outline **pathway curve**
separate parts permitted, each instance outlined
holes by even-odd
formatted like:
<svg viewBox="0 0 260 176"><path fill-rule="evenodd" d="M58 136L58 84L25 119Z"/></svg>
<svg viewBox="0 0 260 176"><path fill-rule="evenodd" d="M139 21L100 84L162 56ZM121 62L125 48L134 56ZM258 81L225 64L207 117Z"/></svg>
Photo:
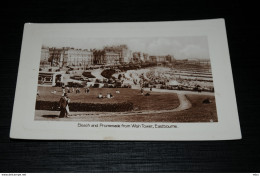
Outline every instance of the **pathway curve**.
<svg viewBox="0 0 260 176"><path fill-rule="evenodd" d="M109 117L122 116L141 115L154 114L167 113L171 112L182 111L188 109L192 107L192 105L190 102L183 93L178 93L177 95L180 103L178 107L173 109L167 110L154 110L136 111L118 112L71 112L71 115L69 116L70 117L63 120L71 120L77 118L92 117ZM36 110L36 114L37 118L42 118L39 116L43 116L40 114L49 114L49 113L53 114L53 111L49 111L49 112L41 110ZM57 111L57 115L59 112L60 111Z"/></svg>
<svg viewBox="0 0 260 176"><path fill-rule="evenodd" d="M153 89L153 92L167 92L176 93L178 97L180 103L178 107L173 109L167 110L151 110L137 111L117 112L71 112L71 117L65 120L71 120L75 118L94 117L109 117L120 116L139 115L156 114L165 113L174 112L186 110L192 107L192 105L188 99L187 100L186 94L208 95L213 96L214 94L215 93L207 92L201 92L201 93L189 91L170 90L160 89ZM41 118L42 114L52 114L55 112L51 111L36 110L36 116L40 118ZM57 111L57 115L59 112L60 111Z"/></svg>
<svg viewBox="0 0 260 176"><path fill-rule="evenodd" d="M153 114L157 114L170 112L181 111L188 109L192 107L192 105L188 99L186 98L185 94L181 93L177 93L178 98L180 103L178 107L170 110L156 110L136 111L118 112L103 112L97 113L99 112L92 113L90 112L86 114L87 113L81 114L76 113L78 112L72 112L70 117L76 117L92 115L93 116L125 116L130 115Z"/></svg>
<svg viewBox="0 0 260 176"><path fill-rule="evenodd" d="M105 76L104 78L101 74L103 70L104 69L96 69L92 71L91 74L96 77L96 78L101 80L105 78Z"/></svg>

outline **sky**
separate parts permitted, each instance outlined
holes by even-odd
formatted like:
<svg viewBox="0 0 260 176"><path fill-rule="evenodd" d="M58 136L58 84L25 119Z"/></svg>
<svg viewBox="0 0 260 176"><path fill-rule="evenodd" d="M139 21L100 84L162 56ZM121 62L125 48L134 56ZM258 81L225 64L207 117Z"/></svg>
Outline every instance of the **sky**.
<svg viewBox="0 0 260 176"><path fill-rule="evenodd" d="M109 46L116 45L126 44L130 50L138 52L142 52L147 53L150 55L169 55L167 54L173 55L177 59L195 58L204 59L208 59L210 58L209 54L207 36L202 36L188 37L173 37L169 38L163 37L138 38L56 38L46 39L43 41L43 45L49 47L71 47L79 49L101 49L105 46Z"/></svg>

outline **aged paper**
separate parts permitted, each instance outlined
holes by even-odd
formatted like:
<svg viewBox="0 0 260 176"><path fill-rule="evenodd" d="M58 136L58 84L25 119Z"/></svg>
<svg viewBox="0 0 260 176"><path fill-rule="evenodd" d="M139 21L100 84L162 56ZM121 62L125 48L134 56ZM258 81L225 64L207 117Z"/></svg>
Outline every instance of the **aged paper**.
<svg viewBox="0 0 260 176"><path fill-rule="evenodd" d="M241 135L233 82L224 20L220 19L209 20L166 22L116 23L56 24L37 24L29 23L25 24L13 113L10 137L21 139L112 140L220 140L241 139Z"/></svg>

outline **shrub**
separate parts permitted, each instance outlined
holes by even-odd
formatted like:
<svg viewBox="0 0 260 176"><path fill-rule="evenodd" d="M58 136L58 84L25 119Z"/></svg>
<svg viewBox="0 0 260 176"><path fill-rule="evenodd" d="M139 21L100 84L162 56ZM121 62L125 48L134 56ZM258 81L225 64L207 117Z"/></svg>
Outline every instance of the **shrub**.
<svg viewBox="0 0 260 176"><path fill-rule="evenodd" d="M92 72L83 72L82 75L88 78L97 78L95 76L90 73Z"/></svg>
<svg viewBox="0 0 260 176"><path fill-rule="evenodd" d="M129 84L125 84L121 87L124 88L130 88L133 87Z"/></svg>
<svg viewBox="0 0 260 176"><path fill-rule="evenodd" d="M103 83L108 83L108 79L103 79Z"/></svg>
<svg viewBox="0 0 260 176"><path fill-rule="evenodd" d="M129 111L133 110L133 104L132 102L114 103L94 104L96 103L84 103L76 102L74 103L70 103L69 105L70 111L93 111L113 112L116 112ZM36 104L35 109L38 110L45 110L58 111L59 109L59 102L43 101L36 101Z"/></svg>
<svg viewBox="0 0 260 176"><path fill-rule="evenodd" d="M56 85L54 86L58 87L62 87L63 85L63 83L61 82L56 82Z"/></svg>
<svg viewBox="0 0 260 176"><path fill-rule="evenodd" d="M161 85L160 89L166 89L166 86L165 85Z"/></svg>
<svg viewBox="0 0 260 176"><path fill-rule="evenodd" d="M108 81L109 84L113 84L115 82L111 77Z"/></svg>
<svg viewBox="0 0 260 176"><path fill-rule="evenodd" d="M116 77L112 76L111 78L114 80L116 80Z"/></svg>
<svg viewBox="0 0 260 176"><path fill-rule="evenodd" d="M68 87L84 87L84 84L82 84L75 82L68 82Z"/></svg>
<svg viewBox="0 0 260 176"><path fill-rule="evenodd" d="M116 71L113 69L105 69L107 70L103 70L101 74L102 76L108 79L112 78L112 76Z"/></svg>
<svg viewBox="0 0 260 176"><path fill-rule="evenodd" d="M108 83L104 83L103 89L104 88L108 88L109 87Z"/></svg>
<svg viewBox="0 0 260 176"><path fill-rule="evenodd" d="M115 84L116 89L117 88L121 88L122 84L121 82L117 81Z"/></svg>
<svg viewBox="0 0 260 176"><path fill-rule="evenodd" d="M95 83L93 87L94 88L99 88L99 83Z"/></svg>

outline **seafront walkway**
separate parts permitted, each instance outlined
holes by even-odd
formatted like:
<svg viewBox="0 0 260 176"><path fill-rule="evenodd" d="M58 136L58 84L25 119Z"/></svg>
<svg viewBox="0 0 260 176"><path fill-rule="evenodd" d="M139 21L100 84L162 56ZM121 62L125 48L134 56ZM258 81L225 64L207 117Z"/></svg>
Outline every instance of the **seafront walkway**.
<svg viewBox="0 0 260 176"><path fill-rule="evenodd" d="M191 91L170 90L162 89L153 89L150 96L152 97L152 92L161 92L176 93L178 97L179 101L179 107L168 110L149 110L137 111L117 112L70 112L70 116L67 118L63 118L59 120L69 120L67 121L79 120L90 120L109 117L122 116L143 115L152 114L156 114L173 112L186 110L192 107L192 105L188 99L186 98L186 94L192 94L203 95L214 96L214 93L210 92L200 92L202 93ZM59 111L36 110L35 113L35 119L38 120L47 120L49 117L50 121L51 119L56 120L58 119ZM145 92L150 92L150 90L145 88Z"/></svg>

